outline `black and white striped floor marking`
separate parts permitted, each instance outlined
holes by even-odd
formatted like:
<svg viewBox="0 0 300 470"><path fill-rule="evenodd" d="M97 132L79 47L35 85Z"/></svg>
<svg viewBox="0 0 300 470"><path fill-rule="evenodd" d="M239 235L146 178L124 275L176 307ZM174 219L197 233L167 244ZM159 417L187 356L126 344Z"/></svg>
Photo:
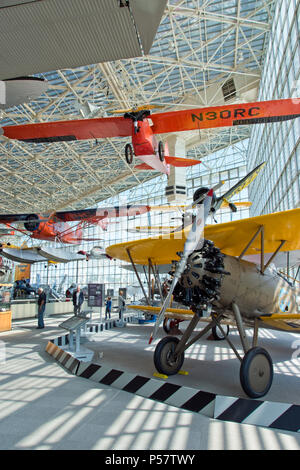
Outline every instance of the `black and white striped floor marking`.
<svg viewBox="0 0 300 470"><path fill-rule="evenodd" d="M223 421L231 421L239 423L259 425L270 428L292 431L296 432L300 432L300 406L284 403L278 403L256 400L219 396L216 397L214 418Z"/></svg>

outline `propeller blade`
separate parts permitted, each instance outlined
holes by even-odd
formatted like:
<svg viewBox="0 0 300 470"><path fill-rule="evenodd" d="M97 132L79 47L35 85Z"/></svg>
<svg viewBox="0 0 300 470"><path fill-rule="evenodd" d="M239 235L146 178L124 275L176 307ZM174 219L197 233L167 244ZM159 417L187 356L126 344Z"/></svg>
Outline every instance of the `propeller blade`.
<svg viewBox="0 0 300 470"><path fill-rule="evenodd" d="M255 179L258 174L264 167L266 163L267 162L263 162L256 167L251 171L235 185L226 192L221 196L217 198L217 202L215 206L215 211L216 211L220 208L223 203L223 201L229 203L228 199L230 199L244 189Z"/></svg>
<svg viewBox="0 0 300 470"><path fill-rule="evenodd" d="M197 249L199 249L203 243L203 234L206 221L210 211L213 194L213 189L210 189L207 193L202 196L202 201L204 198L204 203L200 205L197 204L197 213L190 231L185 242L183 253L179 262L177 265L171 285L168 294L165 299L161 309L158 315L152 332L149 341L149 345L156 335L159 327L164 318L165 312L170 303L171 297L178 280L186 267L187 260L190 254Z"/></svg>

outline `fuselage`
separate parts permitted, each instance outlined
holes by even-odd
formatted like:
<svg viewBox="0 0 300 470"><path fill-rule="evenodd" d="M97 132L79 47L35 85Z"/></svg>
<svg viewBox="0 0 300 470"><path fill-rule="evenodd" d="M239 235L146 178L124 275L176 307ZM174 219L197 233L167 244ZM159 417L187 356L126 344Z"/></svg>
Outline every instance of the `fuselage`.
<svg viewBox="0 0 300 470"><path fill-rule="evenodd" d="M47 222L40 222L39 226L36 230L32 231L31 238L48 241L59 241L63 243L70 244L79 244L82 237L82 230L80 227L75 229L65 222L53 222L49 221Z"/></svg>
<svg viewBox="0 0 300 470"><path fill-rule="evenodd" d="M135 122L132 123L132 143L134 150L135 155L145 163L154 169L163 173L168 174L170 173L170 169L168 164L164 161L160 161L158 154L158 143L156 138L152 131L147 118L145 118L141 121L137 121L138 129Z"/></svg>
<svg viewBox="0 0 300 470"><path fill-rule="evenodd" d="M188 259L186 268L179 280L179 287L174 290L176 300L191 306L198 306L210 304L217 310L231 311L233 302L237 305L244 318L253 319L265 314L300 314L300 291L274 269L268 267L262 274L258 265L235 257L222 254L218 249L208 245L208 249L193 252Z"/></svg>
<svg viewBox="0 0 300 470"><path fill-rule="evenodd" d="M252 263L229 256L224 257L224 269L231 273L222 278L219 303L224 307L229 308L233 301L238 305L242 314L247 317L256 317L262 314L293 313L300 313L300 290L288 282L283 276L279 275L277 271L270 268L265 270L264 275L260 271L259 266Z"/></svg>

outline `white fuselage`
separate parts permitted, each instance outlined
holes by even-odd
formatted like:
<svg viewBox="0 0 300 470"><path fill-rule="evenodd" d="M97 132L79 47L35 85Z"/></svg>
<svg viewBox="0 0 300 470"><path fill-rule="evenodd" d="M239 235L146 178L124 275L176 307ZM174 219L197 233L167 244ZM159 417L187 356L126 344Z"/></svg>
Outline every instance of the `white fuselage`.
<svg viewBox="0 0 300 470"><path fill-rule="evenodd" d="M300 290L293 286L282 277L274 269L266 269L262 275L258 266L252 263L229 256L224 257L224 266L226 271L230 272L230 275L224 276L221 285L219 302L224 307L229 308L235 302L244 316L251 318L264 314L283 313L300 313Z"/></svg>

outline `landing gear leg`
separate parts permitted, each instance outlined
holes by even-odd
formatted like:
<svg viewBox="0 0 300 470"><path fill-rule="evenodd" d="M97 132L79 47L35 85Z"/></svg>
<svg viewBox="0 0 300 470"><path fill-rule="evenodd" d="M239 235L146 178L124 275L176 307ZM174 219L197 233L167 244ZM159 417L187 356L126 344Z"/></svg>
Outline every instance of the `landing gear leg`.
<svg viewBox="0 0 300 470"><path fill-rule="evenodd" d="M125 147L125 158L127 163L130 164L132 163L133 159L133 150L132 145L128 143Z"/></svg>
<svg viewBox="0 0 300 470"><path fill-rule="evenodd" d="M202 311L198 310L194 315L188 326L182 336L180 340L176 337L168 336L162 339L157 346L154 353L154 362L155 366L160 373L168 375L175 375L180 369L184 360L184 351L188 349L193 344L210 330L214 326L221 315L218 316L212 319L212 321L195 336L191 340L190 338L201 317Z"/></svg>

